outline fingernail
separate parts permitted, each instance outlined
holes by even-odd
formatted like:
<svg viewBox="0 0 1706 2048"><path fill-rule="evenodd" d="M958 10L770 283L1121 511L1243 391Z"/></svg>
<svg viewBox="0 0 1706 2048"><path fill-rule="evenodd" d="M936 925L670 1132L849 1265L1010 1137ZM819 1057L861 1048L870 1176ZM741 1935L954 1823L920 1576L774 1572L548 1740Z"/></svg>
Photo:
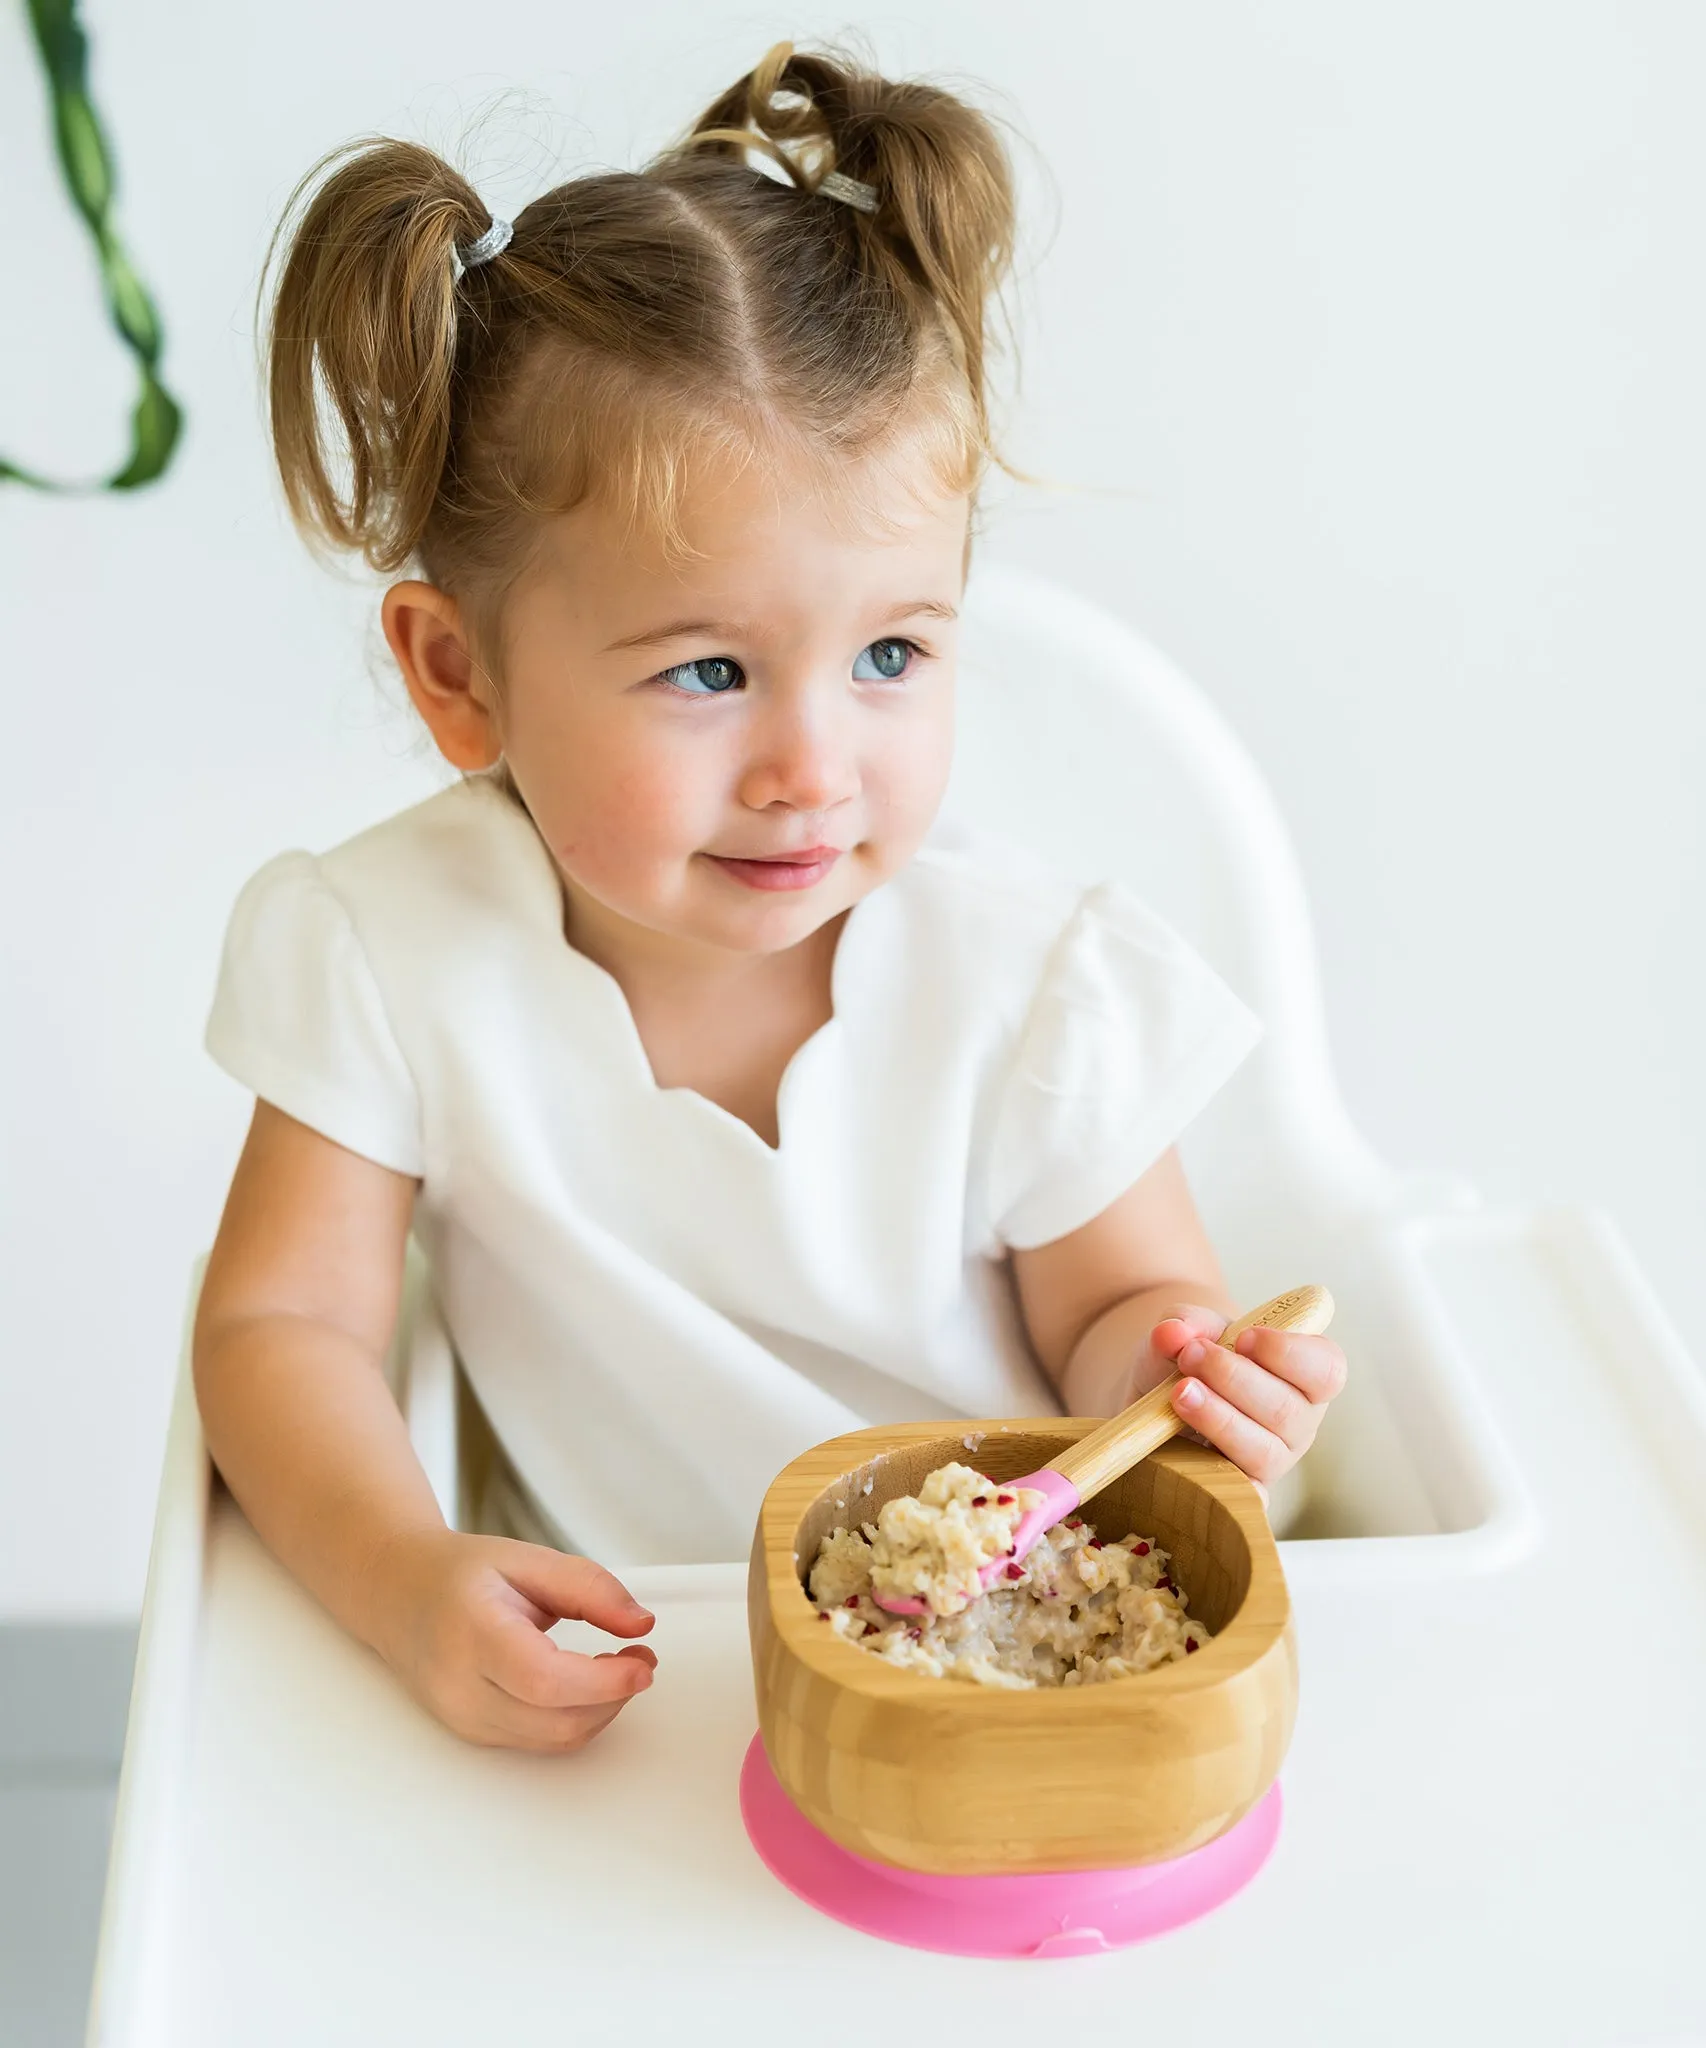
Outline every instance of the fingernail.
<svg viewBox="0 0 1706 2048"><path fill-rule="evenodd" d="M1186 1366L1194 1366L1201 1362L1206 1354L1206 1345L1201 1339L1193 1338L1179 1353L1179 1363Z"/></svg>
<svg viewBox="0 0 1706 2048"><path fill-rule="evenodd" d="M1202 1401L1202 1389L1196 1382L1187 1380L1181 1384L1176 1397L1179 1406L1186 1409L1194 1409L1200 1406Z"/></svg>
<svg viewBox="0 0 1706 2048"><path fill-rule="evenodd" d="M1253 1328L1244 1332L1235 1340L1234 1349L1241 1354L1248 1356L1252 1353L1256 1332Z"/></svg>

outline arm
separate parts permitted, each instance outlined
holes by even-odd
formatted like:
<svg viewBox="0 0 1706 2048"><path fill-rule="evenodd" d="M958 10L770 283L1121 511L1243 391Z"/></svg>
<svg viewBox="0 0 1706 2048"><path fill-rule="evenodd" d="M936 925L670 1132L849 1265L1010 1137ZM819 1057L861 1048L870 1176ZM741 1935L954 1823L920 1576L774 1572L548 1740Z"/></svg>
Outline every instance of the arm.
<svg viewBox="0 0 1706 2048"><path fill-rule="evenodd" d="M470 1739L543 1748L578 1747L650 1678L651 1653L640 1648L595 1660L557 1649L541 1632L562 1614L578 1614L626 1636L645 1632L651 1618L599 1567L534 1546L448 1532L382 1372L394 1327L416 1183L348 1151L261 1101L234 1178L198 1304L193 1346L195 1386L210 1451L226 1482L265 1544L349 1632L376 1649L438 1717Z"/></svg>
<svg viewBox="0 0 1706 2048"><path fill-rule="evenodd" d="M394 1326L416 1183L350 1153L264 1103L258 1103L208 1265L197 1312L192 1352L196 1391L211 1455L263 1542L353 1635L373 1643L372 1581L375 1563L398 1535L443 1529L442 1518L382 1373Z"/></svg>
<svg viewBox="0 0 1706 2048"><path fill-rule="evenodd" d="M1108 1415L1128 1405L1176 1370L1188 1376L1173 1397L1180 1418L1258 1482L1272 1482L1299 1459L1313 1440L1325 1407L1344 1382L1344 1354L1328 1338L1254 1329L1239 1339L1236 1355L1212 1342L1236 1313L1175 1149L1170 1148L1135 1184L1090 1222L1052 1243L1011 1253L1020 1307L1033 1347L1071 1414Z"/></svg>

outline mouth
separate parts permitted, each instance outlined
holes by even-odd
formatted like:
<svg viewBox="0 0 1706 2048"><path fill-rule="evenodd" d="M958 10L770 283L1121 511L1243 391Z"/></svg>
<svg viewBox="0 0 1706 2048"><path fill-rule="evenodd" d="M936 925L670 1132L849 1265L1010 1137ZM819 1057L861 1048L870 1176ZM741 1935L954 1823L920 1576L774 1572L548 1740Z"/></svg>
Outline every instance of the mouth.
<svg viewBox="0 0 1706 2048"><path fill-rule="evenodd" d="M843 849L829 846L818 846L790 852L784 855L759 857L738 857L709 854L703 856L732 878L751 888L769 891L801 890L810 887L827 875L841 857Z"/></svg>

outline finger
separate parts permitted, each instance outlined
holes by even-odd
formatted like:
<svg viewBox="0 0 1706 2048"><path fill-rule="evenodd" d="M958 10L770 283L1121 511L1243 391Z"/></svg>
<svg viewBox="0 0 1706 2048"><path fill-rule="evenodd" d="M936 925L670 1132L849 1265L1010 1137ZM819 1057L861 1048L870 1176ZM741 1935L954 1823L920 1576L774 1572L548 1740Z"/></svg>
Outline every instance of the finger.
<svg viewBox="0 0 1706 2048"><path fill-rule="evenodd" d="M582 1619L611 1633L631 1637L647 1633L655 1623L655 1616L632 1597L613 1574L591 1560L537 1545L507 1540L502 1543L496 1566L511 1585L554 1617Z"/></svg>
<svg viewBox="0 0 1706 2048"><path fill-rule="evenodd" d="M592 1656L558 1646L521 1613L496 1607L488 1611L478 1662L482 1673L515 1699L538 1707L557 1708L604 1704L625 1699L650 1686L656 1655L638 1644Z"/></svg>
<svg viewBox="0 0 1706 2048"><path fill-rule="evenodd" d="M1322 1406L1343 1390L1347 1375L1345 1355L1339 1345L1325 1336L1300 1334L1259 1327L1246 1331L1236 1341L1235 1349L1299 1390L1307 1402Z"/></svg>
<svg viewBox="0 0 1706 2048"><path fill-rule="evenodd" d="M1214 1344L1195 1343L1186 1347L1180 1358L1180 1371L1200 1379L1207 1387L1286 1444L1294 1452L1301 1453L1313 1439L1317 1421L1314 1411L1297 1389L1252 1360Z"/></svg>
<svg viewBox="0 0 1706 2048"><path fill-rule="evenodd" d="M1253 1480L1269 1483L1291 1467L1295 1456L1282 1441L1195 1378L1183 1381L1173 1394L1174 1406L1203 1436Z"/></svg>
<svg viewBox="0 0 1706 2048"><path fill-rule="evenodd" d="M1175 1359L1183 1346L1194 1338L1215 1339L1226 1326L1229 1319L1219 1312L1206 1307L1186 1304L1177 1308L1154 1326L1151 1335L1152 1346L1163 1357Z"/></svg>
<svg viewBox="0 0 1706 2048"><path fill-rule="evenodd" d="M567 1753L580 1749L612 1722L627 1703L626 1699L595 1706L560 1708L542 1707L522 1702L487 1681L483 1709L476 1738L490 1745L514 1748L540 1753Z"/></svg>

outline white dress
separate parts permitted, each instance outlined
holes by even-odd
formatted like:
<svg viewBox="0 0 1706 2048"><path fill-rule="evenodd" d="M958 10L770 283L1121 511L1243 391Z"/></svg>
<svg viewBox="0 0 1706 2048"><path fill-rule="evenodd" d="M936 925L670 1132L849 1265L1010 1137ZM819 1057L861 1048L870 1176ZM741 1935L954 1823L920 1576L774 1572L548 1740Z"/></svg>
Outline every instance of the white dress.
<svg viewBox="0 0 1706 2048"><path fill-rule="evenodd" d="M1096 1216L1170 1145L1255 1044L1261 1024L1184 941L1121 886L1080 888L1007 843L939 821L913 862L850 911L833 961L833 1015L790 1060L779 1089L779 1146L691 1088L658 1088L619 983L566 942L557 869L523 809L488 779L472 777L321 855L283 853L250 879L233 910L206 1043L218 1063L254 1093L345 1147L420 1181L415 1225L461 1365L526 1489L569 1544L612 1565L744 1558L763 1492L782 1465L825 1437L886 1420L1055 1413L1059 1404L1023 1336L1004 1251L1049 1242Z"/></svg>

